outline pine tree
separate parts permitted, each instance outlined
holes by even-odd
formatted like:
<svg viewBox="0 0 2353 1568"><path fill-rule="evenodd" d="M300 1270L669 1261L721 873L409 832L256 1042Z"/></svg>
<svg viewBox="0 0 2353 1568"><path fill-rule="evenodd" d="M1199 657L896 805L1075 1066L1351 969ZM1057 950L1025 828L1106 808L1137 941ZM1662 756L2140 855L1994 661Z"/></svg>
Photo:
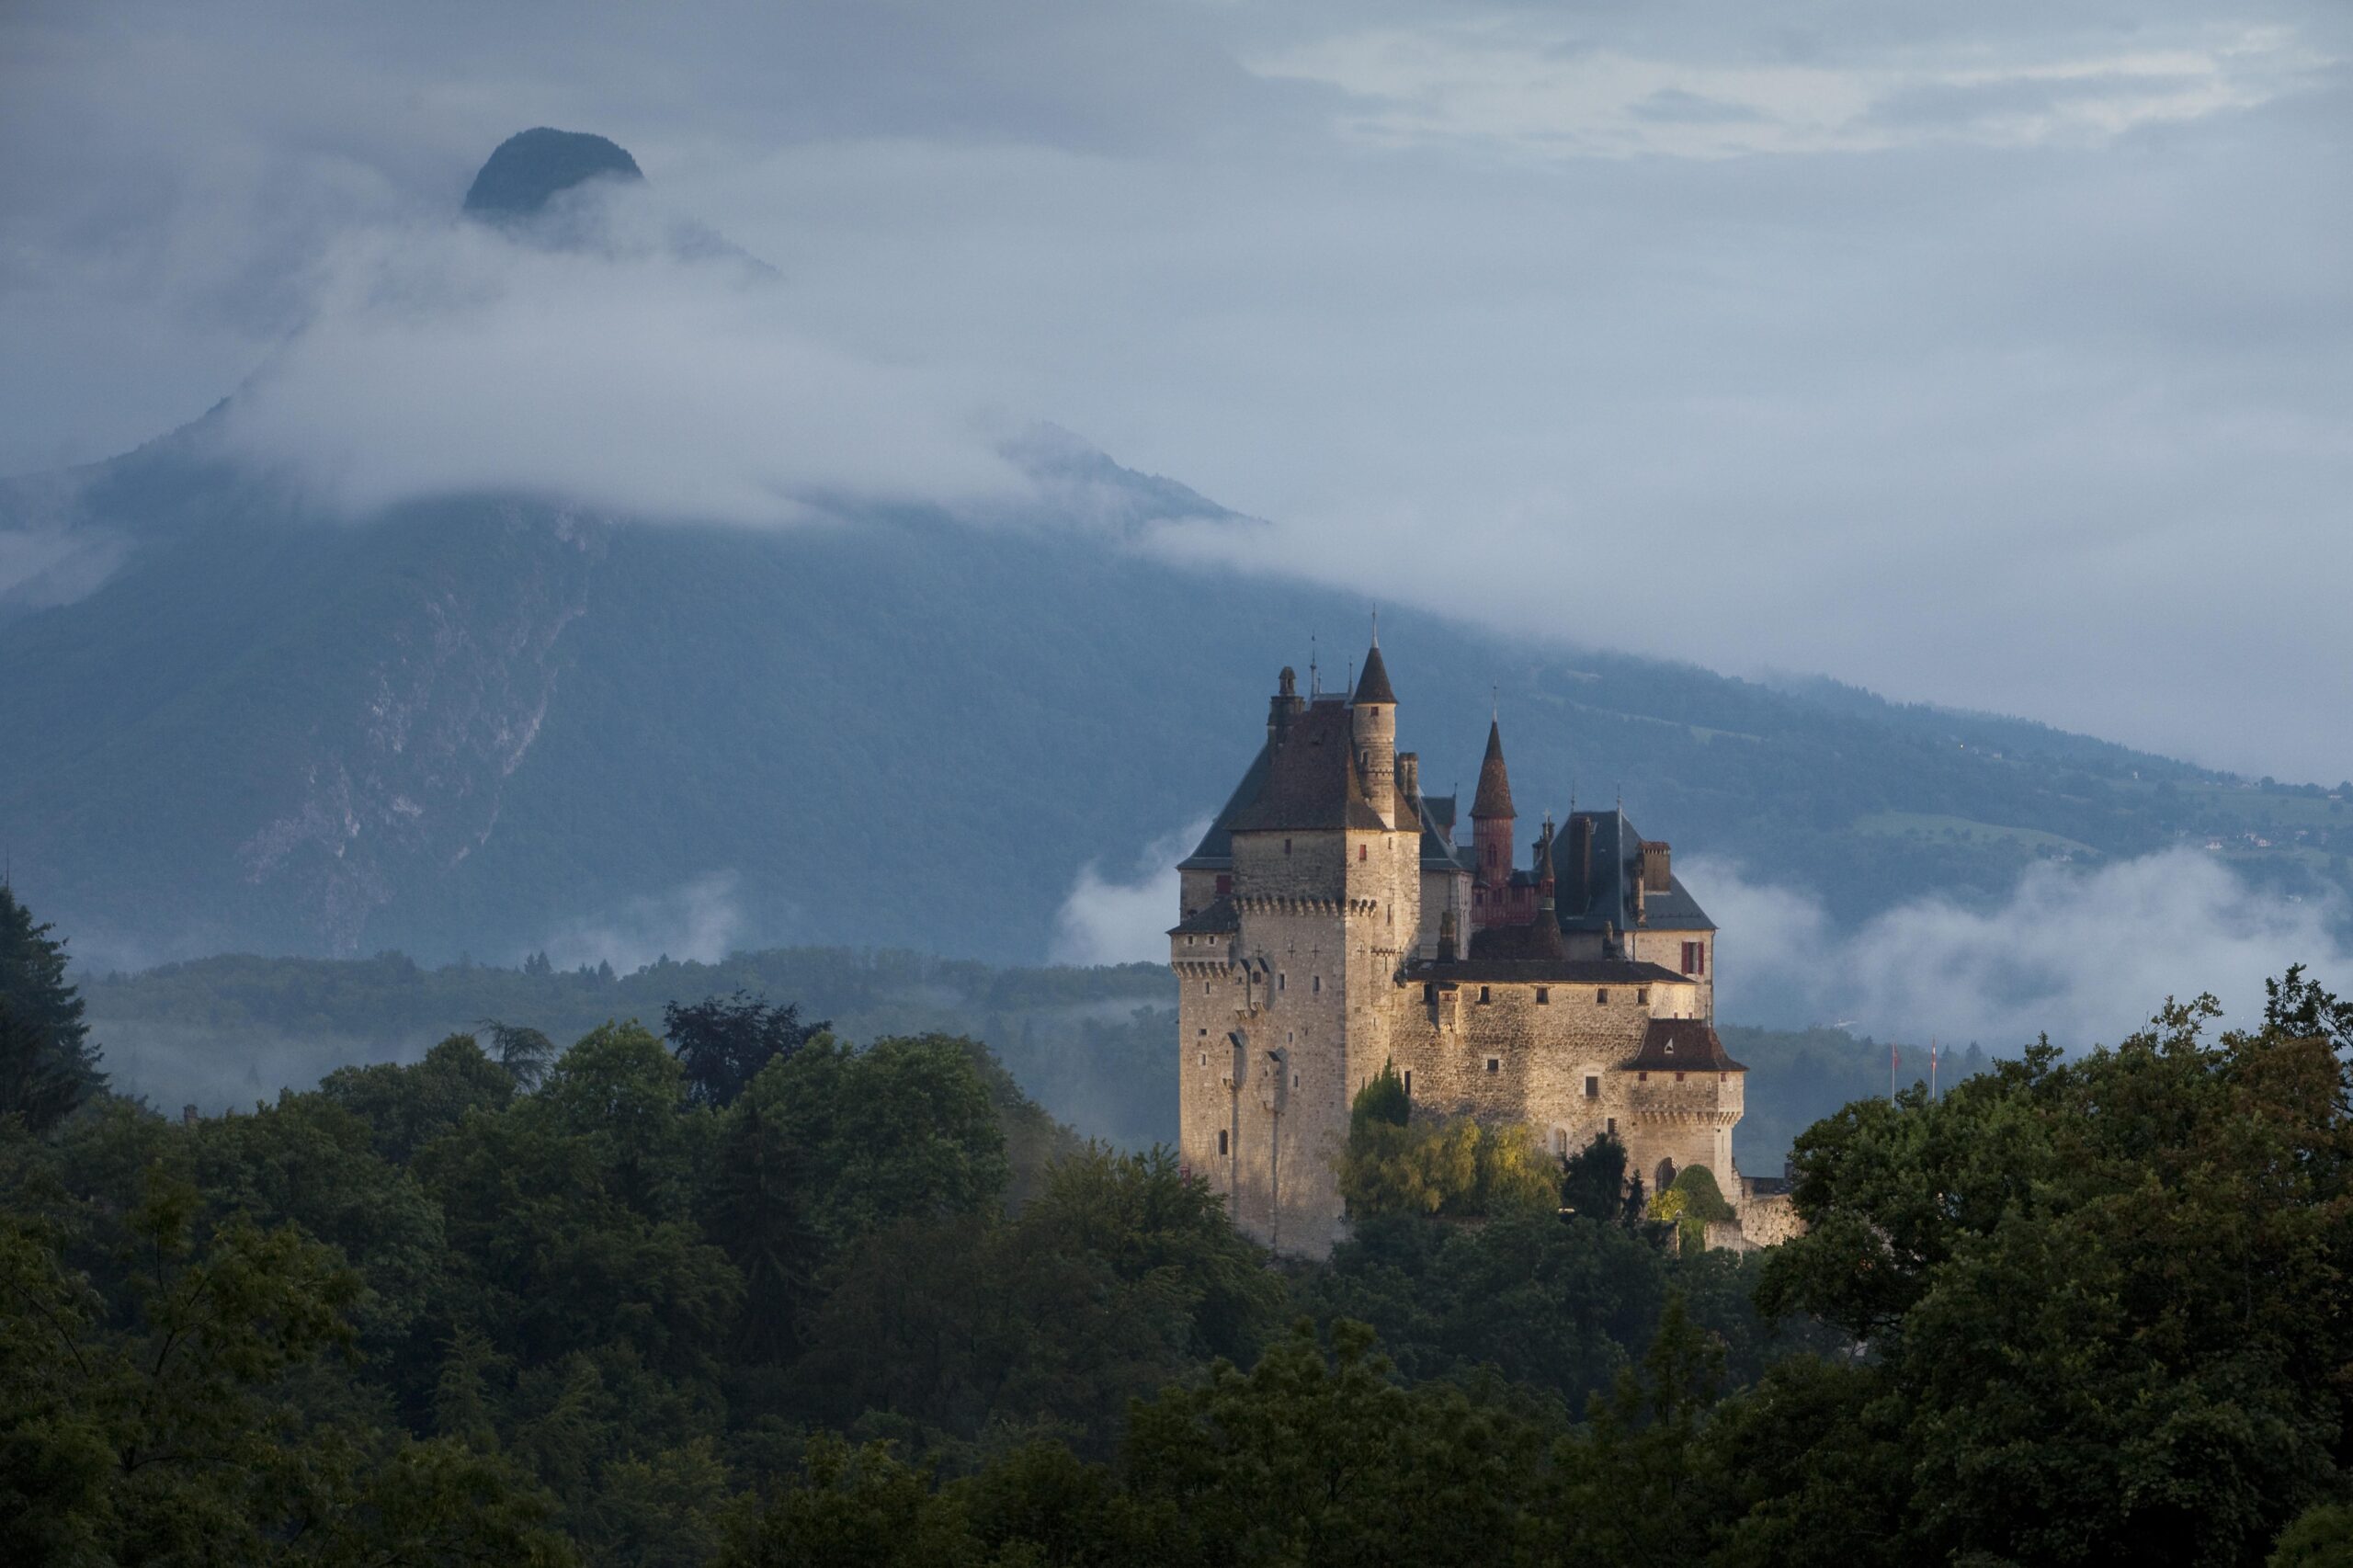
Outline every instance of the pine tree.
<svg viewBox="0 0 2353 1568"><path fill-rule="evenodd" d="M45 1131L105 1084L97 1049L89 1043L83 1002L74 987L66 982L64 942L51 937L51 925L35 925L28 911L6 887L0 887L0 1114L21 1113L35 1131Z"/></svg>

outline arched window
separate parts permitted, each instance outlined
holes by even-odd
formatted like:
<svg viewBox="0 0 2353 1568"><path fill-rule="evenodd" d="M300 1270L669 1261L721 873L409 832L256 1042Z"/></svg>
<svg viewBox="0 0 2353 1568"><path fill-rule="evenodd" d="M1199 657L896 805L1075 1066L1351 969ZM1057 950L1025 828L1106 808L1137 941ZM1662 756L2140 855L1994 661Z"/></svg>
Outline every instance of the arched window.
<svg viewBox="0 0 2353 1568"><path fill-rule="evenodd" d="M1655 1171L1655 1191L1663 1192L1671 1187L1677 1174L1677 1169L1671 1158L1661 1158Z"/></svg>

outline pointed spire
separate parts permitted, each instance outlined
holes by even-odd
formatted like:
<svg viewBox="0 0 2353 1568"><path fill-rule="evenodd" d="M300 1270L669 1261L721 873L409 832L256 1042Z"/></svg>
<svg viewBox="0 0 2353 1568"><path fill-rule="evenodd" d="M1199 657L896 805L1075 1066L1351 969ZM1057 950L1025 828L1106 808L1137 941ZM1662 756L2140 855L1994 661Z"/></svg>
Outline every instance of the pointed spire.
<svg viewBox="0 0 2353 1568"><path fill-rule="evenodd" d="M1376 637L1368 653L1361 676L1357 683L1352 702L1356 704L1376 703L1395 705L1397 699L1390 682Z"/></svg>
<svg viewBox="0 0 2353 1568"><path fill-rule="evenodd" d="M1514 818L1516 814L1510 794L1508 779L1500 737L1499 722L1491 721L1491 728L1480 773L1478 787L1471 814L1472 818Z"/></svg>

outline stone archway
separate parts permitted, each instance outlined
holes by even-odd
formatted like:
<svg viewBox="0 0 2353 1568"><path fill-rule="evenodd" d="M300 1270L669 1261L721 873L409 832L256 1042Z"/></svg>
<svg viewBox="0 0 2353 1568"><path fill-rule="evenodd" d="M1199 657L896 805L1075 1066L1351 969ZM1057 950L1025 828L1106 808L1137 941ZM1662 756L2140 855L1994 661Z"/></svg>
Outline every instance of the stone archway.
<svg viewBox="0 0 2353 1568"><path fill-rule="evenodd" d="M1672 1185L1677 1174L1677 1168L1671 1158L1663 1157L1656 1166L1654 1192L1664 1192Z"/></svg>

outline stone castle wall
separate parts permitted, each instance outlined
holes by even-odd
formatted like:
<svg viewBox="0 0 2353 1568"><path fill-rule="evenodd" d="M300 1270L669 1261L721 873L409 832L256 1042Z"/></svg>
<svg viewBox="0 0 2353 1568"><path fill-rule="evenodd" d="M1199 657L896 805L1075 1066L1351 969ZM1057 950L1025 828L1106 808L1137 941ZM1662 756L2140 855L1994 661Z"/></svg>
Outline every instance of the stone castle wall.
<svg viewBox="0 0 2353 1568"><path fill-rule="evenodd" d="M1418 929L1418 833L1334 832L1236 834L1234 883L1240 931L1218 945L1172 937L1172 960L1180 973L1179 1029L1187 1051L1180 1093L1180 1146L1185 1165L1226 1196L1236 1224L1283 1252L1322 1256L1340 1235L1344 1223L1336 1178L1354 1095L1388 1057L1394 976Z"/></svg>
<svg viewBox="0 0 2353 1568"><path fill-rule="evenodd" d="M1634 990L1586 986L1467 983L1457 986L1400 986L1391 1005L1397 1016L1391 1052L1417 1108L1436 1116L1470 1115L1487 1121L1524 1121L1554 1153L1573 1153L1605 1133L1613 1133L1628 1146L1630 1168L1650 1182L1659 1158L1706 1165L1731 1185L1730 1129L1742 1111L1741 1074L1692 1073L1678 1085L1670 1073L1642 1076L1620 1069L1638 1050L1651 1017L1686 1017L1694 1003L1691 987L1657 985L1643 1002Z"/></svg>

